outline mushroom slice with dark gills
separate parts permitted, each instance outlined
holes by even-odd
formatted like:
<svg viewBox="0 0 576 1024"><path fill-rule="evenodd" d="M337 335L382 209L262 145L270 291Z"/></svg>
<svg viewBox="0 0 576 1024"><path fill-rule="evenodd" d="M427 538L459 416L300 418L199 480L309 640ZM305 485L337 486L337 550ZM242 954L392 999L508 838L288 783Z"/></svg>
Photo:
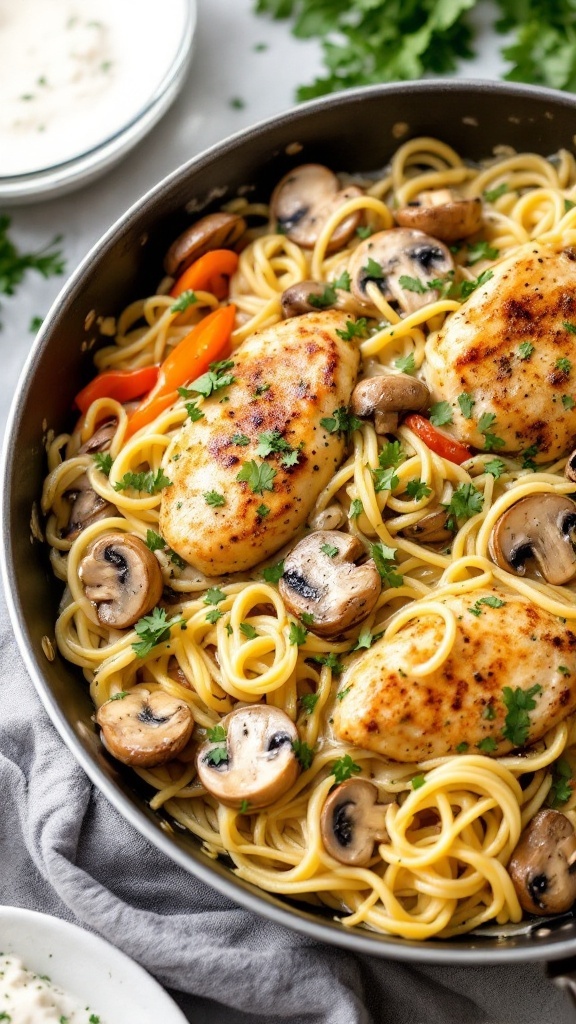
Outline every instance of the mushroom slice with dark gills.
<svg viewBox="0 0 576 1024"><path fill-rule="evenodd" d="M381 591L381 577L372 559L358 566L355 562L365 554L362 544L356 537L337 531L319 530L302 539L284 560L284 575L279 582L280 593L288 610L297 616L312 616L310 630L319 636L334 637L367 617L373 609Z"/></svg>
<svg viewBox="0 0 576 1024"><path fill-rule="evenodd" d="M554 809L545 809L537 812L523 831L508 864L508 870L513 882L520 904L524 910L537 915L559 914L568 911L576 900L576 837L572 824L566 815Z"/></svg>
<svg viewBox="0 0 576 1024"><path fill-rule="evenodd" d="M351 396L351 410L353 414L364 418L373 416L376 433L381 434L393 432L398 424L398 414L407 411L419 411L427 408L430 402L430 394L426 385L417 379L407 374L382 374L364 379L357 384Z"/></svg>
<svg viewBox="0 0 576 1024"><path fill-rule="evenodd" d="M480 230L483 222L483 211L481 198L464 199L451 189L437 189L422 192L414 200L394 213L398 224L404 227L420 230L447 243L452 243L469 236Z"/></svg>
<svg viewBox="0 0 576 1024"><path fill-rule="evenodd" d="M304 164L287 173L276 186L270 201L271 216L278 226L292 241L306 249L313 248L328 218L340 207L351 199L363 195L363 190L354 184L341 189L337 176L325 166L318 164ZM327 252L333 252L343 247L353 235L361 221L361 211L355 211L338 223L327 246Z"/></svg>
<svg viewBox="0 0 576 1024"><path fill-rule="evenodd" d="M498 520L493 528L489 543L491 557L502 568L519 576L527 575L527 563L533 560L547 582L556 585L561 585L576 577L576 554L574 548L576 528L576 503L567 497L550 492L531 495L521 499L507 510Z"/></svg>
<svg viewBox="0 0 576 1024"><path fill-rule="evenodd" d="M321 816L321 832L323 844L329 854L343 864L358 866L366 866L373 856L375 843L390 841L385 826L387 805L378 803L378 789L373 783L362 779L351 779L342 783L331 792L324 805Z"/></svg>
<svg viewBox="0 0 576 1024"><path fill-rule="evenodd" d="M163 581L160 565L154 555L140 539L130 534L116 532L104 534L93 543L79 565L79 575L84 586L86 597L95 604L98 618L102 624L118 629L127 628L157 605L162 593Z"/></svg>
<svg viewBox="0 0 576 1024"><path fill-rule="evenodd" d="M217 730L221 738L207 741L200 747L197 757L197 769L200 782L209 793L225 805L238 808L246 801L252 810L268 806L290 789L301 771L292 745L299 739L297 729L286 713L272 706L259 704L236 709L222 719Z"/></svg>
<svg viewBox="0 0 576 1024"><path fill-rule="evenodd" d="M455 268L449 249L440 241L420 231L403 228L394 228L374 234L355 249L349 261L352 294L363 303L368 312L379 315L367 292L368 283L375 285L387 301L396 301L404 313L409 314L438 299L439 291L431 286L435 280L447 277Z"/></svg>
<svg viewBox="0 0 576 1024"><path fill-rule="evenodd" d="M116 695L101 705L96 715L96 720L101 729L102 741L111 754L123 763L139 767L153 767L174 759L186 745L192 733L194 722L192 712L185 702L161 691L150 692L145 686L138 685L126 693Z"/></svg>
<svg viewBox="0 0 576 1024"><path fill-rule="evenodd" d="M94 433L78 450L78 454L95 454L109 450L113 438L117 430L118 422L116 418L111 418L99 425Z"/></svg>
<svg viewBox="0 0 576 1024"><path fill-rule="evenodd" d="M348 291L335 285L331 282L322 282L311 280L304 280L288 287L281 295L281 308L283 320L321 309L330 308L344 310L355 315L363 315L363 305Z"/></svg>
<svg viewBox="0 0 576 1024"><path fill-rule="evenodd" d="M238 215L225 212L217 212L203 217L188 228L173 242L165 256L164 265L167 274L174 276L181 274L190 264L210 250L225 248L231 249L246 230L246 221Z"/></svg>
<svg viewBox="0 0 576 1024"><path fill-rule="evenodd" d="M434 507L415 523L402 529L401 532L407 539L426 544L442 543L452 539L454 535L453 531L448 528L449 513L443 507Z"/></svg>
<svg viewBox="0 0 576 1024"><path fill-rule="evenodd" d="M116 507L98 494L91 486L88 476L85 472L75 482L72 488L67 492L67 496L72 502L68 524L62 535L69 540L74 540L87 527L96 522L114 515L118 512Z"/></svg>

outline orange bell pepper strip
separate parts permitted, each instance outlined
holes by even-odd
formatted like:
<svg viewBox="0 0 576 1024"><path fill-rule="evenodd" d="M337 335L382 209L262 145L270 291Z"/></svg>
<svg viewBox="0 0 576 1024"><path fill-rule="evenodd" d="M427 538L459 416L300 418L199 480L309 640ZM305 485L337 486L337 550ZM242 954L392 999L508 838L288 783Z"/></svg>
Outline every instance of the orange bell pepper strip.
<svg viewBox="0 0 576 1024"><path fill-rule="evenodd" d="M236 270L239 258L237 254L231 250L223 249L216 249L207 252L188 267L174 283L170 292L170 297L177 297L185 291L190 290L202 290L210 292L217 298L221 300L227 296L229 291L229 279Z"/></svg>
<svg viewBox="0 0 576 1024"><path fill-rule="evenodd" d="M192 329L169 354L161 365L156 385L129 417L126 433L126 439L151 422L178 399L178 388L206 372L212 362L217 361L228 354L230 349L230 336L234 325L236 308L233 304L215 310L197 324Z"/></svg>
<svg viewBox="0 0 576 1024"><path fill-rule="evenodd" d="M122 403L138 398L150 391L156 384L159 372L159 366L155 365L129 370L107 370L100 373L87 384L75 397L74 404L84 415L93 402L101 398L108 398L116 400Z"/></svg>
<svg viewBox="0 0 576 1024"><path fill-rule="evenodd" d="M471 450L461 443L446 432L438 429L426 418L416 413L412 413L405 417L404 422L428 447L432 451L448 461L460 465L472 456Z"/></svg>

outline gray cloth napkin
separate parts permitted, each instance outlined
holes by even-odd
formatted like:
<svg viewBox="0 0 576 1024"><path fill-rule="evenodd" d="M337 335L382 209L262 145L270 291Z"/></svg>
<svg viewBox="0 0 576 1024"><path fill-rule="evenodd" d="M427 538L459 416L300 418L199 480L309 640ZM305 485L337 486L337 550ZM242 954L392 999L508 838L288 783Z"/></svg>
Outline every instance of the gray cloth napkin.
<svg viewBox="0 0 576 1024"><path fill-rule="evenodd" d="M356 957L345 951L317 943L244 911L167 859L139 835L95 789L52 727L21 661L0 594L0 896L2 903L51 913L99 933L136 960L169 989L191 1021L207 1024L279 1024L290 1020L294 1024L518 1024L567 1024L574 1020L564 996L545 977L542 965L480 968L418 967L370 957Z"/></svg>

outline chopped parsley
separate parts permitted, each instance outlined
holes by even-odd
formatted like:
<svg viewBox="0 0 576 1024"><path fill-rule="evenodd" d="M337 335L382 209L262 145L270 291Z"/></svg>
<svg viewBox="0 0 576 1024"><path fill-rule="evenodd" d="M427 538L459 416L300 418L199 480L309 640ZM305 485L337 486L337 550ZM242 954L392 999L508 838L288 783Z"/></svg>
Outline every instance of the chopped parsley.
<svg viewBox="0 0 576 1024"><path fill-rule="evenodd" d="M354 645L350 651L354 651L362 649L369 649L375 641L381 637L382 633L374 636L369 628L365 627L360 633Z"/></svg>
<svg viewBox="0 0 576 1024"><path fill-rule="evenodd" d="M496 425L496 414L486 412L482 414L478 423L478 429L484 436L484 450L490 451L496 448L504 447L506 443L503 439L491 432L490 428Z"/></svg>
<svg viewBox="0 0 576 1024"><path fill-rule="evenodd" d="M570 669L567 666L563 665L559 665L558 668L558 672L560 672L563 676L567 677L571 675Z"/></svg>
<svg viewBox="0 0 576 1024"><path fill-rule="evenodd" d="M562 395L562 403L563 407L566 411L570 411L576 405L576 401L572 396L568 395Z"/></svg>
<svg viewBox="0 0 576 1024"><path fill-rule="evenodd" d="M520 359L524 361L528 360L531 356L535 349L534 345L531 342L527 341L522 343L518 346L518 350Z"/></svg>
<svg viewBox="0 0 576 1024"><path fill-rule="evenodd" d="M493 272L490 270L486 270L474 280L463 280L456 288L457 292L462 299L466 299L472 292L489 281L493 276Z"/></svg>
<svg viewBox="0 0 576 1024"><path fill-rule="evenodd" d="M459 395L457 400L462 414L466 419L470 419L472 416L472 411L475 401L470 394L464 392Z"/></svg>
<svg viewBox="0 0 576 1024"><path fill-rule="evenodd" d="M185 403L185 406L188 416L192 422L196 422L200 419L205 417L205 415L198 407L196 402Z"/></svg>
<svg viewBox="0 0 576 1024"><path fill-rule="evenodd" d="M308 632L306 628L300 624L295 622L290 622L289 637L289 644L296 646L300 646L305 643L308 635Z"/></svg>
<svg viewBox="0 0 576 1024"><path fill-rule="evenodd" d="M238 446L246 446L250 443L250 439L247 435L240 433L235 433L231 439L231 443Z"/></svg>
<svg viewBox="0 0 576 1024"><path fill-rule="evenodd" d="M269 507L262 503L258 507L256 510L256 514L262 519L269 515L270 511L271 511Z"/></svg>
<svg viewBox="0 0 576 1024"><path fill-rule="evenodd" d="M303 695L298 699L301 706L307 714L312 714L319 699L319 694L315 693L308 693Z"/></svg>
<svg viewBox="0 0 576 1024"><path fill-rule="evenodd" d="M157 550L163 550L167 547L166 543L162 537L152 529L147 529L146 542L147 547L153 552Z"/></svg>
<svg viewBox="0 0 576 1024"><path fill-rule="evenodd" d="M135 624L134 629L140 640L132 643L132 648L137 656L141 658L146 657L155 646L169 639L172 627L176 625L185 626L184 620L180 615L168 620L166 616L166 612L163 608L155 607L150 614L143 617Z"/></svg>
<svg viewBox="0 0 576 1024"><path fill-rule="evenodd" d="M207 398L217 391L234 383L236 378L227 371L233 368L235 364L232 360L224 360L210 363L209 371L204 374L191 383L188 389L182 388L178 389L179 393L186 398L191 397L193 393L198 393Z"/></svg>
<svg viewBox="0 0 576 1024"><path fill-rule="evenodd" d="M388 442L384 445L379 454L379 468L372 470L372 474L374 481L374 488L376 492L380 492L384 490L393 490L399 485L399 479L394 471L406 458L399 441Z"/></svg>
<svg viewBox="0 0 576 1024"><path fill-rule="evenodd" d="M502 196L508 192L508 187L507 183L503 183L490 190L485 190L483 194L484 199L489 202L494 202Z"/></svg>
<svg viewBox="0 0 576 1024"><path fill-rule="evenodd" d="M226 499L224 495L218 492L214 491L210 491L208 492L204 492L203 496L206 502L209 506L216 507L223 507L226 503Z"/></svg>
<svg viewBox="0 0 576 1024"><path fill-rule="evenodd" d="M247 799L243 799L240 805L239 809L239 813L242 814L246 814L248 811L250 807L250 803Z"/></svg>
<svg viewBox="0 0 576 1024"><path fill-rule="evenodd" d="M413 374L416 369L413 351L408 355L403 357L399 357L394 361L394 365L402 372L406 374Z"/></svg>
<svg viewBox="0 0 576 1024"><path fill-rule="evenodd" d="M332 774L335 776L336 783L340 784L345 781L351 778L353 774L357 774L361 772L361 766L357 765L348 753L334 762Z"/></svg>
<svg viewBox="0 0 576 1024"><path fill-rule="evenodd" d="M426 497L432 493L431 488L419 479L410 480L406 485L406 493L414 500L419 501L423 498Z"/></svg>
<svg viewBox="0 0 576 1024"><path fill-rule="evenodd" d="M418 774L412 778L411 783L413 789L416 790L422 787L426 783L426 778L424 774Z"/></svg>
<svg viewBox="0 0 576 1024"><path fill-rule="evenodd" d="M483 739L477 744L479 750L483 753L491 753L496 750L498 745L493 736L488 736Z"/></svg>
<svg viewBox="0 0 576 1024"><path fill-rule="evenodd" d="M364 510L363 505L361 500L356 498L352 500L349 511L349 518L356 518L362 514Z"/></svg>
<svg viewBox="0 0 576 1024"><path fill-rule="evenodd" d="M486 720L494 720L496 717L496 713L495 709L492 704L487 704L482 713L482 718Z"/></svg>
<svg viewBox="0 0 576 1024"><path fill-rule="evenodd" d="M262 574L265 581L270 584L277 584L283 575L284 573L284 561L280 561L274 565L263 569Z"/></svg>
<svg viewBox="0 0 576 1024"><path fill-rule="evenodd" d="M427 288L421 280L417 278L405 275L401 275L398 280L399 284L403 289L414 293L421 294L426 293Z"/></svg>
<svg viewBox="0 0 576 1024"><path fill-rule="evenodd" d="M208 589L204 597L204 604L216 605L225 600L227 595L217 586Z"/></svg>
<svg viewBox="0 0 576 1024"><path fill-rule="evenodd" d="M314 752L305 741L295 740L292 744L293 751L303 770L309 769L312 763L314 756Z"/></svg>
<svg viewBox="0 0 576 1024"><path fill-rule="evenodd" d="M98 452L93 455L94 462L99 470L105 475L108 476L112 468L113 463L113 459L109 452Z"/></svg>
<svg viewBox="0 0 576 1024"><path fill-rule="evenodd" d="M467 752L469 748L469 744L467 742L463 741L457 745L455 749L458 754L463 754Z"/></svg>
<svg viewBox="0 0 576 1024"><path fill-rule="evenodd" d="M320 420L321 426L329 433L340 433L350 435L355 430L361 428L361 421L351 414L347 407L343 406L334 410L331 417L324 418Z"/></svg>
<svg viewBox="0 0 576 1024"><path fill-rule="evenodd" d="M166 477L162 469L160 467L155 473L153 470L138 473L130 472L124 474L121 480L114 483L114 490L119 491L130 489L151 494L157 493L166 487L172 486L172 481Z"/></svg>
<svg viewBox="0 0 576 1024"><path fill-rule="evenodd" d="M218 608L214 607L215 608L210 608L205 617L210 624L214 625L222 618L224 613Z"/></svg>
<svg viewBox="0 0 576 1024"><path fill-rule="evenodd" d="M497 260L500 254L500 250L493 246L487 240L482 240L476 242L467 244L468 256L467 265L471 266L483 259Z"/></svg>
<svg viewBox="0 0 576 1024"><path fill-rule="evenodd" d="M293 448L281 435L280 431L276 430L270 430L264 432L259 435L259 441L256 453L260 458L265 458L269 455L278 453L282 455L281 462L283 466L287 467L297 464L300 453L300 450Z"/></svg>
<svg viewBox="0 0 576 1024"><path fill-rule="evenodd" d="M341 702L347 695L350 691L352 686L348 686L348 687L344 689L339 691L336 695L336 699Z"/></svg>
<svg viewBox="0 0 576 1024"><path fill-rule="evenodd" d="M240 481L247 482L253 493L263 495L264 491L273 491L274 487L273 482L278 471L266 463L257 464L254 460L243 464L242 468L235 478Z"/></svg>
<svg viewBox="0 0 576 1024"><path fill-rule="evenodd" d="M397 567L394 557L397 550L388 546L381 542L370 544L370 554L383 581L390 587L397 588L403 585L403 576L396 571Z"/></svg>
<svg viewBox="0 0 576 1024"><path fill-rule="evenodd" d="M453 530L457 529L458 520L466 520L481 512L483 507L484 497L481 492L476 489L472 483L464 483L459 485L452 495L450 502L442 505L448 512L448 516L446 524L448 529Z"/></svg>
<svg viewBox="0 0 576 1024"><path fill-rule="evenodd" d="M333 558L337 555L339 550L337 546L331 545L328 543L324 543L326 544L321 545L320 550L329 557Z"/></svg>
<svg viewBox="0 0 576 1024"><path fill-rule="evenodd" d="M446 400L432 404L430 411L430 422L435 426L439 427L453 422L453 413L450 405Z"/></svg>
<svg viewBox="0 0 576 1024"><path fill-rule="evenodd" d="M244 637L251 640L256 639L259 635L254 627L250 623L246 622L241 622L239 628Z"/></svg>
<svg viewBox="0 0 576 1024"><path fill-rule="evenodd" d="M485 605L496 609L505 606L506 602L499 598L493 595L492 595L478 599L475 603L474 606L468 609L473 614L480 617L482 609L481 606Z"/></svg>
<svg viewBox="0 0 576 1024"><path fill-rule="evenodd" d="M172 304L170 308L171 312L181 313L197 302L197 297L194 291L189 289L182 292L174 304Z"/></svg>
<svg viewBox="0 0 576 1024"><path fill-rule="evenodd" d="M484 468L485 472L491 474L497 480L507 468L501 459L495 458L485 463Z"/></svg>
<svg viewBox="0 0 576 1024"><path fill-rule="evenodd" d="M570 763L564 758L560 758L553 764L553 769L552 784L548 796L548 804L553 808L557 809L565 804L571 798L573 791L573 786L572 781L573 775Z"/></svg>
<svg viewBox="0 0 576 1024"><path fill-rule="evenodd" d="M206 754L204 758L205 763L216 766L228 761L228 752L227 745L220 745L220 744L210 749Z"/></svg>
<svg viewBox="0 0 576 1024"><path fill-rule="evenodd" d="M336 329L336 333L342 340L349 341L353 340L355 338L364 338L367 333L367 321L365 317L360 317L356 321L346 320L345 330Z"/></svg>
<svg viewBox="0 0 576 1024"><path fill-rule="evenodd" d="M503 688L503 700L508 710L503 731L504 737L510 741L514 747L520 747L524 745L528 736L530 723L529 712L536 707L535 696L541 693L543 688L540 684L534 684L528 691L518 687L514 690L508 686Z"/></svg>
<svg viewBox="0 0 576 1024"><path fill-rule="evenodd" d="M555 365L555 369L560 370L563 374L569 375L571 371L572 367L572 363L566 357L561 357L556 361Z"/></svg>
<svg viewBox="0 0 576 1024"><path fill-rule="evenodd" d="M330 668L333 674L337 678L342 674L343 667L339 658L333 651L326 655L312 655L310 659L327 667Z"/></svg>
<svg viewBox="0 0 576 1024"><path fill-rule="evenodd" d="M537 464L533 461L534 457L538 454L539 450L538 446L535 444L520 453L522 457L522 469L528 469L534 472L537 470Z"/></svg>
<svg viewBox="0 0 576 1024"><path fill-rule="evenodd" d="M574 324L570 322L563 322L563 326L569 333L576 334L576 324Z"/></svg>
<svg viewBox="0 0 576 1024"><path fill-rule="evenodd" d="M125 697L129 695L129 691L120 691L109 698L110 701L115 700L121 700L125 698Z"/></svg>

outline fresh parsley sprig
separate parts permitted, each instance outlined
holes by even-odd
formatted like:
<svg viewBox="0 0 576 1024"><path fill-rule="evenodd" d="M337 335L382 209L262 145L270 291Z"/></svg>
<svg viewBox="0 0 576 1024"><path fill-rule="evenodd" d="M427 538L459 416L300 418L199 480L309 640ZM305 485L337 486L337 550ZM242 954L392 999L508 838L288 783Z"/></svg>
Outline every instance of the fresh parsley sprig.
<svg viewBox="0 0 576 1024"><path fill-rule="evenodd" d="M157 607L150 614L143 617L135 624L134 629L140 639L132 643L132 648L137 656L141 658L146 657L154 647L170 638L172 628L177 625L184 629L186 621L180 616L175 616L168 621L165 609Z"/></svg>

